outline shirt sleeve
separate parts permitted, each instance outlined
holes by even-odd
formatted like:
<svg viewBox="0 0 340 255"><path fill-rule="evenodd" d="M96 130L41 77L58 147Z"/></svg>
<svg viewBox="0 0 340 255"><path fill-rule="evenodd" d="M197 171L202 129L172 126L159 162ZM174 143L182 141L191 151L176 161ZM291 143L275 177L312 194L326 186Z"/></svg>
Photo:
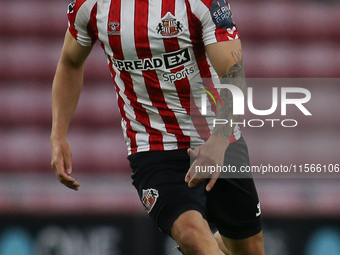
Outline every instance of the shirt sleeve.
<svg viewBox="0 0 340 255"><path fill-rule="evenodd" d="M195 2L193 10L195 16L200 20L202 29L202 36L204 44L206 45L222 41L226 41L238 39L240 37L236 26L232 18L232 14L231 10L230 5L226 0L201 0Z"/></svg>
<svg viewBox="0 0 340 255"><path fill-rule="evenodd" d="M73 0L68 6L67 14L68 16L68 24L69 30L73 37L83 46L90 46L94 44L97 39L93 30L91 22L94 12L95 5L95 1L77 0Z"/></svg>

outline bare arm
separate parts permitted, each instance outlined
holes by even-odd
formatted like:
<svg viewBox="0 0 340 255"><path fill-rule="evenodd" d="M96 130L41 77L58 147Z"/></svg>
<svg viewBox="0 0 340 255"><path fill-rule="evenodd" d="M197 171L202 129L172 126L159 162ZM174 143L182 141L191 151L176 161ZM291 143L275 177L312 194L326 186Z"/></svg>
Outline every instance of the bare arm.
<svg viewBox="0 0 340 255"><path fill-rule="evenodd" d="M246 90L246 84L244 71L243 66L242 49L240 40L236 40L234 41L230 41L213 44L207 46L206 50L214 68L218 74L221 80L221 84L231 84L235 85L241 89L245 96ZM233 115L233 98L231 92L227 89L221 89L220 96L222 103L222 105L219 104L217 108L217 118L220 119L233 120L233 124L238 120L239 116L237 115ZM225 138L229 140L234 128L229 125L217 125L214 129L212 135L217 136L221 138Z"/></svg>
<svg viewBox="0 0 340 255"><path fill-rule="evenodd" d="M68 30L66 33L63 47L54 78L52 90L52 130L51 134L52 154L52 160L51 164L60 182L71 189L78 190L79 183L68 175L72 173L71 154L72 154L71 149L66 140L66 134L74 112L77 106L83 83L83 77L84 63L92 48L93 47L82 47L73 37Z"/></svg>
<svg viewBox="0 0 340 255"><path fill-rule="evenodd" d="M185 179L189 186L192 187L203 181L205 178L212 177L206 188L209 192L215 183L220 173L216 172L210 176L205 173L204 174L195 172L195 167L199 165L206 166L210 166L223 165L224 158L224 154L229 145L230 138L233 133L234 128L229 125L216 125L210 137L205 144L196 148L193 150L189 149L188 152L195 160L188 172ZM242 61L242 52L240 40L215 43L206 46L206 51L213 66L221 80L221 84L232 84L238 86L245 94L246 86ZM217 105L217 118L220 119L232 120L234 123L238 120L239 116L233 115L233 100L231 92L227 89L221 89L220 96L222 103Z"/></svg>

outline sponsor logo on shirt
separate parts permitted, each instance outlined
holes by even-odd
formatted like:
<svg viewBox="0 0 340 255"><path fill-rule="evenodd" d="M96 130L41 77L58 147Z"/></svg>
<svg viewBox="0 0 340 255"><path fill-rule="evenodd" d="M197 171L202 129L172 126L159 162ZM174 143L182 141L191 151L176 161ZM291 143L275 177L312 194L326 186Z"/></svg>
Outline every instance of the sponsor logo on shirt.
<svg viewBox="0 0 340 255"><path fill-rule="evenodd" d="M212 0L211 10L210 8L211 16L213 21L217 26L221 28L226 29L233 27L235 25L232 19L232 15L230 7L230 4L225 0L214 0L213 2Z"/></svg>
<svg viewBox="0 0 340 255"><path fill-rule="evenodd" d="M167 69L171 69L184 64L189 61L190 61L190 57L188 49L184 49L176 52L164 54L163 56L165 64L165 66Z"/></svg>
<svg viewBox="0 0 340 255"><path fill-rule="evenodd" d="M162 57L153 58L149 58L133 60L120 60L112 58L113 63L117 69L122 70L130 71L137 70L153 70L161 68L172 69L183 65L191 60L190 54L188 49L185 49L177 51L163 54Z"/></svg>
<svg viewBox="0 0 340 255"><path fill-rule="evenodd" d="M182 32L184 27L183 26L181 22L176 19L176 17L169 12L161 19L161 22L157 24L156 30L157 34L159 34L164 37L174 37L180 34L180 32Z"/></svg>
<svg viewBox="0 0 340 255"><path fill-rule="evenodd" d="M178 80L179 80L183 79L187 77L195 71L194 67L189 67L191 68L185 68L182 70L175 73L166 73L162 74L163 80L163 81L172 83Z"/></svg>

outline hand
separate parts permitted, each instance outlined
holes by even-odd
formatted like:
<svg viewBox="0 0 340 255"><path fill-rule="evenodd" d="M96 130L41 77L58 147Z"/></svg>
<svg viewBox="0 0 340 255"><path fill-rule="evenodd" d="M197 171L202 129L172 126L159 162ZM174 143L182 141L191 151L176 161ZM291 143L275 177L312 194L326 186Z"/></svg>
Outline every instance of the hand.
<svg viewBox="0 0 340 255"><path fill-rule="evenodd" d="M57 140L53 140L51 141L52 145L52 159L51 164L52 168L55 172L59 181L67 187L69 188L77 191L79 188L80 184L73 178L69 175L72 173L72 166L71 159L72 153L71 149L69 145L65 140L61 141Z"/></svg>
<svg viewBox="0 0 340 255"><path fill-rule="evenodd" d="M189 156L195 158L193 163L187 173L185 179L189 187L193 187L197 185L206 179L210 177L210 180L206 187L206 191L210 191L219 177L220 172L216 171L212 173L208 172L208 166L223 166L224 159L224 155L226 150L229 145L229 140L216 136L212 135L206 143L194 149L188 149Z"/></svg>

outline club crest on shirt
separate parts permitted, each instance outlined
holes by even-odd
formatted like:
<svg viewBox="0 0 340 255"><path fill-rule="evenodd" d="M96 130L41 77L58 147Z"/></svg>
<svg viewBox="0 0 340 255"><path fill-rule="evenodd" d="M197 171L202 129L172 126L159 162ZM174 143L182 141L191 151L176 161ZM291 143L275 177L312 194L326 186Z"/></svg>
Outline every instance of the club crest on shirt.
<svg viewBox="0 0 340 255"><path fill-rule="evenodd" d="M120 23L118 22L109 22L108 25L108 35L120 35L120 28L119 30Z"/></svg>
<svg viewBox="0 0 340 255"><path fill-rule="evenodd" d="M169 12L161 19L161 22L157 24L156 30L157 34L159 34L164 37L174 37L180 34L184 29L183 25L180 21L176 19L176 17Z"/></svg>
<svg viewBox="0 0 340 255"><path fill-rule="evenodd" d="M155 189L150 189L144 190L143 188L142 198L142 202L144 206L147 213L150 213L154 206L156 202L159 195L158 191Z"/></svg>

